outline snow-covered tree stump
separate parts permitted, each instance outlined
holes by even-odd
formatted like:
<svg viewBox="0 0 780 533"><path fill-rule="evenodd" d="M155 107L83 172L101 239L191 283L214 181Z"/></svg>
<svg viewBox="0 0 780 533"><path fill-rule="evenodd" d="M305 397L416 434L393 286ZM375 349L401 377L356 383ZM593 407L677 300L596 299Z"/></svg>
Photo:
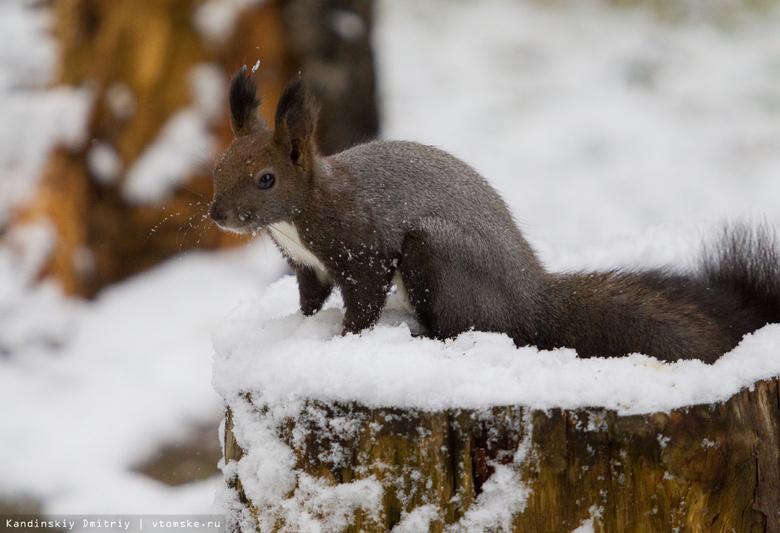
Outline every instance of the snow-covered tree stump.
<svg viewBox="0 0 780 533"><path fill-rule="evenodd" d="M677 409L667 413L621 416L611 409L535 410L519 407L429 412L412 409L372 408L356 404L307 402L297 414L274 425L279 443L291 450L299 483L288 492L292 504L301 508L296 518L331 524L327 531L446 531L522 531L569 532L589 522L595 531L636 532L690 531L778 532L780 523L780 381L763 381L722 403ZM256 520L274 527L260 531L301 531L305 521L287 523L280 510L247 498L238 468L228 482ZM234 423L229 409L225 437L225 453L229 468L245 455L234 438ZM253 409L249 397L245 408Z"/></svg>
<svg viewBox="0 0 780 533"><path fill-rule="evenodd" d="M579 359L569 350L540 352L532 348L516 349L505 336L471 332L446 343L411 336L404 319L387 312L379 326L359 336L338 337L340 309L327 309L311 319L297 314L275 319L294 308L294 281L286 279L271 287L261 302L247 303L225 322L215 336L215 387L226 400L227 416L223 429L225 485L217 498L239 531L417 532L673 532L780 532L780 326L770 326L745 339L739 347L711 366L695 362L664 364L637 354L623 359Z"/></svg>

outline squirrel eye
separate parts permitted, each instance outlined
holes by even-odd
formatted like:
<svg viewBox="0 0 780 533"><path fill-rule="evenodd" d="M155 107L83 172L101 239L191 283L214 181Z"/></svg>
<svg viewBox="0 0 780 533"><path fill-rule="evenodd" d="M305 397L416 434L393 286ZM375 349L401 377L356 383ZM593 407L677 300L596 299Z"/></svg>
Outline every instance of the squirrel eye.
<svg viewBox="0 0 780 533"><path fill-rule="evenodd" d="M258 189L265 189L269 188L274 184L275 180L274 175L269 173L266 173L261 176L255 180L255 184Z"/></svg>

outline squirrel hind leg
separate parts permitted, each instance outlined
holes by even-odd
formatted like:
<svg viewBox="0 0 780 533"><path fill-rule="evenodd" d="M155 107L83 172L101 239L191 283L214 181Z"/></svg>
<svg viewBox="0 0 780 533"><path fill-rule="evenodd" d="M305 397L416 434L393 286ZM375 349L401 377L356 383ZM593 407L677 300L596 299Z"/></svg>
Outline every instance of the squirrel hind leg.
<svg viewBox="0 0 780 533"><path fill-rule="evenodd" d="M396 275L400 278L406 297L426 335L435 338L447 338L448 335L444 333L434 311L435 303L439 296L438 293L441 282L442 268L426 254L427 240L425 236L418 232L412 232L407 235L402 248L401 258Z"/></svg>
<svg viewBox="0 0 780 533"><path fill-rule="evenodd" d="M441 339L452 338L466 331L473 330L512 333L512 326L516 314L511 304L513 298L499 287L493 287L486 278L488 272L479 270L483 266L494 267L487 258L480 264L463 258L483 258L484 254L478 252L475 245L466 253L457 253L464 247L470 247L470 235L449 227L445 221L431 221L428 225L411 231L405 237L398 269L409 300L421 325L426 329L430 337Z"/></svg>

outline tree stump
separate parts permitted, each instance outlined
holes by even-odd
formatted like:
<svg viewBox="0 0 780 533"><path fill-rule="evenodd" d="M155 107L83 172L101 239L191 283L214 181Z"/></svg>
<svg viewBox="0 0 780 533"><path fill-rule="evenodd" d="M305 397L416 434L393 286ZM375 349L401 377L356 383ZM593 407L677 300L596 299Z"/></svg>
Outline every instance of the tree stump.
<svg viewBox="0 0 780 533"><path fill-rule="evenodd" d="M295 405L266 405L260 395L240 394L228 398L224 437L226 496L233 513L229 518L236 530L380 532L508 531L571 532L584 525L597 532L780 532L780 379L761 381L720 403L678 408L667 412L625 416L604 408L534 410L521 406L499 406L487 409L454 409L435 412L307 400Z"/></svg>

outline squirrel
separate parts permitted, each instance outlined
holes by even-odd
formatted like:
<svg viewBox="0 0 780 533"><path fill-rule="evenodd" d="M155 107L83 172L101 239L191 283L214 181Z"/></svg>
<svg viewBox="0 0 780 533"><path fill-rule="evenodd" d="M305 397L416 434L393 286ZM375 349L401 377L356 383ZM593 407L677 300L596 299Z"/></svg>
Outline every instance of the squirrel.
<svg viewBox="0 0 780 533"><path fill-rule="evenodd" d="M725 229L721 242L704 248L699 268L689 273L664 269L578 273L548 273L517 226L505 202L479 173L462 161L438 148L407 141L374 140L328 157L319 154L316 141L318 105L300 76L289 83L278 101L273 132L258 114L257 86L244 65L232 78L229 91L230 120L234 138L214 167L214 196L209 215L220 228L240 233L254 233L266 228L297 276L302 314L309 316L319 311L335 286L341 291L344 305L343 333L358 333L376 324L393 284L402 292L429 337L448 339L468 330L506 333L519 346L533 345L540 349L573 348L580 357L610 357L641 353L665 361L696 359L711 363L736 346L744 335L780 319L780 249L775 234L765 223L755 228L743 223Z"/></svg>

